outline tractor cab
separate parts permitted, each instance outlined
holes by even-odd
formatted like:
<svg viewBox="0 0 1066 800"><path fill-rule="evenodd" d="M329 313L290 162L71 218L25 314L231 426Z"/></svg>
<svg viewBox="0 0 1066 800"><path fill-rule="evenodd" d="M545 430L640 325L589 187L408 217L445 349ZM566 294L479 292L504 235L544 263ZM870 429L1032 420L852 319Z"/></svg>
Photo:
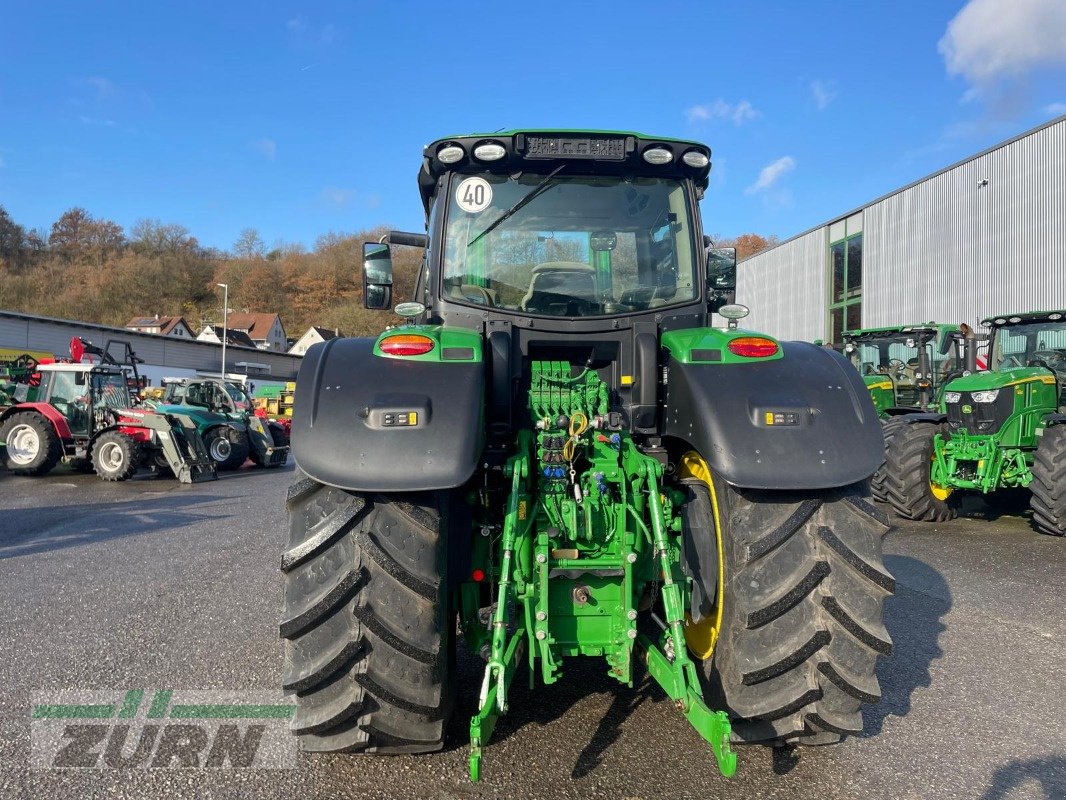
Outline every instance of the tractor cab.
<svg viewBox="0 0 1066 800"><path fill-rule="evenodd" d="M211 412L236 419L242 419L253 410L253 404L247 392L240 384L231 381L186 379L165 379L165 393L163 402L167 404L188 405L206 409Z"/></svg>
<svg viewBox="0 0 1066 800"><path fill-rule="evenodd" d="M994 371L1005 371L1025 368L1043 370L1045 382L1048 371L1055 376L1058 390L1057 403L1059 413L1066 413L1066 312L1053 311L1013 315L986 319L983 323L991 328L989 368Z"/></svg>
<svg viewBox="0 0 1066 800"><path fill-rule="evenodd" d="M112 424L117 410L130 408L135 404L130 393L126 371L116 366L104 365L63 363L41 364L38 368L40 376L37 399L54 407L66 421L71 433L75 438L92 436L95 431Z"/></svg>
<svg viewBox="0 0 1066 800"><path fill-rule="evenodd" d="M952 335L958 330L957 326L929 324L867 329L843 332L845 353L863 377L880 416L886 417L935 407L939 399L939 391L945 381L962 372L959 339Z"/></svg>

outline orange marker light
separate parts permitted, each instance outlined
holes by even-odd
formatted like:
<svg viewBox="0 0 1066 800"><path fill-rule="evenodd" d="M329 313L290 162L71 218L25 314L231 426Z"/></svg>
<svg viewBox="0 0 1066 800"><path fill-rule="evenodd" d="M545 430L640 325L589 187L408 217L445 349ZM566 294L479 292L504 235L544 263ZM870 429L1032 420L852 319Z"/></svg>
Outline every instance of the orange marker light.
<svg viewBox="0 0 1066 800"><path fill-rule="evenodd" d="M432 350L435 344L433 339L426 336L414 334L399 334L383 338L379 344L381 351L389 355L402 356L412 356L425 354Z"/></svg>
<svg viewBox="0 0 1066 800"><path fill-rule="evenodd" d="M739 337L729 342L727 346L729 351L737 356L755 358L766 357L775 355L779 348L775 341L762 337Z"/></svg>

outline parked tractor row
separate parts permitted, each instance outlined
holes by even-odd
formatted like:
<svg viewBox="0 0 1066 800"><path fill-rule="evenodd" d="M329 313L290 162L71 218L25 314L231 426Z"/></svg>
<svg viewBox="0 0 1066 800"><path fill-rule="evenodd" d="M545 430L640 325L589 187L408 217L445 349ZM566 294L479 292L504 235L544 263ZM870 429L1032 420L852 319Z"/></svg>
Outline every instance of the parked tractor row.
<svg viewBox="0 0 1066 800"><path fill-rule="evenodd" d="M875 496L890 503L895 512L905 519L939 521L955 517L961 496L974 493L995 509L1017 511L1032 508L1034 526L1043 533L1062 537L1066 530L1066 309L993 316L980 322L991 332L978 336L967 325L957 327L929 325L844 333L845 347L863 377L882 418L886 460L871 481ZM979 345L985 352L987 369L977 370Z"/></svg>
<svg viewBox="0 0 1066 800"><path fill-rule="evenodd" d="M218 380L175 380L168 383L163 402L140 401L138 359L127 342L110 341L101 349L77 337L71 340L70 358L40 364L34 359L5 366L0 411L0 457L9 472L24 475L45 475L62 461L78 471L95 472L104 480L123 481L142 468L189 483L217 478L216 470L237 469L250 457L257 466L275 467L286 463L289 439L283 427L254 415L251 401L240 385ZM121 362L111 352L117 348L123 350Z"/></svg>

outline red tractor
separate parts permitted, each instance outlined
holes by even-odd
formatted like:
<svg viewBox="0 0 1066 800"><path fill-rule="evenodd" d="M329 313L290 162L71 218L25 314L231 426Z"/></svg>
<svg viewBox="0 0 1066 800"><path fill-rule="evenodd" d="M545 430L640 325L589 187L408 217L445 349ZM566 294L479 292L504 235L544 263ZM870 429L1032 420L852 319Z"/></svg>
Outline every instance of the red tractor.
<svg viewBox="0 0 1066 800"><path fill-rule="evenodd" d="M138 385L137 359L127 343L123 342L129 367L119 363L110 355L112 342L102 349L76 337L71 342L71 361L38 365L39 384L35 401L16 404L0 412L0 444L4 445L2 458L5 468L18 475L45 475L62 460L78 471L95 471L103 480L120 481L131 478L141 465L162 473L168 470L185 484L218 478L194 424L179 414L162 414L134 407L138 401L129 387ZM100 357L96 363L81 363L86 352Z"/></svg>

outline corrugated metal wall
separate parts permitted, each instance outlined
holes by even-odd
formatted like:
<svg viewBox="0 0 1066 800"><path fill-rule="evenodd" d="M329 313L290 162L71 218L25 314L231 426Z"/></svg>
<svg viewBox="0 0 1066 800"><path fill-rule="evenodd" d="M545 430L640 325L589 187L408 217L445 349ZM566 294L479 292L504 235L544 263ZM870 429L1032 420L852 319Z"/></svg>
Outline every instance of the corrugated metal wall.
<svg viewBox="0 0 1066 800"><path fill-rule="evenodd" d="M0 347L6 348L50 351L61 356L68 355L70 339L74 336L80 336L102 348L109 339L129 341L137 355L145 360L147 365L205 371L217 371L221 366L221 345L142 333L125 329L39 317L0 310ZM227 372L241 372L235 365L243 361L259 364L267 364L270 368L270 377L288 380L295 379L302 357L235 346L228 346L227 351ZM119 351L114 349L112 354L118 357Z"/></svg>
<svg viewBox="0 0 1066 800"><path fill-rule="evenodd" d="M870 327L928 320L975 323L988 315L1051 308L1066 308L1066 122L1060 122L983 155L868 207L865 211L863 325Z"/></svg>
<svg viewBox="0 0 1066 800"><path fill-rule="evenodd" d="M991 314L1066 307L1066 120L1062 119L873 203L863 209L863 327L876 327L925 321L974 323ZM828 224L797 237L739 264L737 300L751 307L752 313L744 325L783 338L817 339L827 336L828 280Z"/></svg>
<svg viewBox="0 0 1066 800"><path fill-rule="evenodd" d="M824 337L828 289L827 284L827 228L823 227L793 239L773 249L738 264L737 301L751 308L751 315L740 322L741 327L764 332L782 339L801 339L809 341Z"/></svg>

